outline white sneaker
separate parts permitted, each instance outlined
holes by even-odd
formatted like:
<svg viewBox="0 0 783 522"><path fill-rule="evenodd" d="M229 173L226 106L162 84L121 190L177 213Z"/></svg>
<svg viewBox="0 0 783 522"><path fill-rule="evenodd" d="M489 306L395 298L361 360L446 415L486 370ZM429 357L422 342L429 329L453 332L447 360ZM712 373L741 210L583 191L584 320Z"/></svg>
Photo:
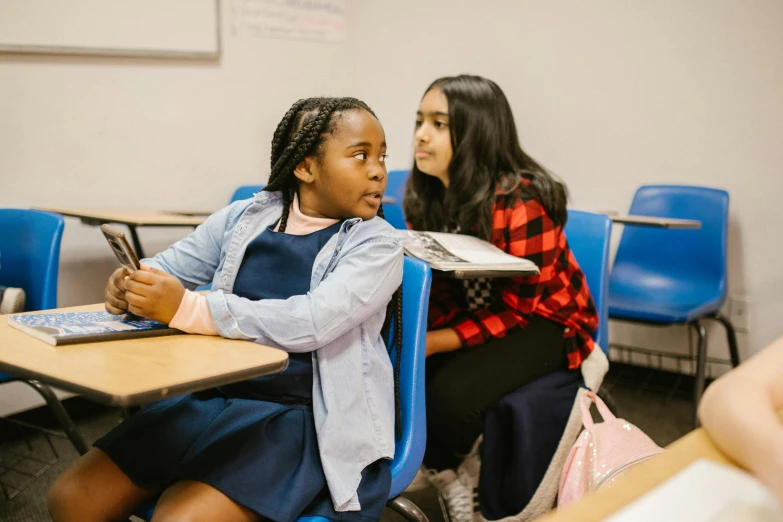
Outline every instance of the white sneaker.
<svg viewBox="0 0 783 522"><path fill-rule="evenodd" d="M8 287L0 287L0 315L21 312L23 311L26 298L24 290L20 288Z"/></svg>
<svg viewBox="0 0 783 522"><path fill-rule="evenodd" d="M478 451L476 450L467 455L457 470L457 474L461 482L467 487L471 494L472 506L472 522L485 522L480 510L478 491L479 476L481 463Z"/></svg>
<svg viewBox="0 0 783 522"><path fill-rule="evenodd" d="M453 522L473 522L473 495L469 486L459 477L455 471L448 469L438 473L431 473L431 480L438 490L439 500L441 500L441 507L444 512L444 518Z"/></svg>
<svg viewBox="0 0 783 522"><path fill-rule="evenodd" d="M403 492L408 493L422 490L433 485L431 479L432 474L430 469L422 465L417 472L414 478L407 488Z"/></svg>

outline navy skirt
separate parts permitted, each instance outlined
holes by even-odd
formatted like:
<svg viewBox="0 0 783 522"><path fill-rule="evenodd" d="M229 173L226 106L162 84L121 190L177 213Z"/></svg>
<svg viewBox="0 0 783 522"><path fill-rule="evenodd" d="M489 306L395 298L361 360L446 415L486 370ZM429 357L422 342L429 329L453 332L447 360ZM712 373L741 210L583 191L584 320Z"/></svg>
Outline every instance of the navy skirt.
<svg viewBox="0 0 783 522"><path fill-rule="evenodd" d="M239 504L266 518L279 522L291 522L302 516L321 516L334 520L357 521L378 520L386 503L391 485L390 462L384 459L374 462L363 470L358 495L362 509L358 512L335 512L321 464L311 406L303 401L269 401L231 396L220 390L213 389L155 403L144 407L95 443L136 484L142 487L163 488L182 480L200 481L214 487Z"/></svg>

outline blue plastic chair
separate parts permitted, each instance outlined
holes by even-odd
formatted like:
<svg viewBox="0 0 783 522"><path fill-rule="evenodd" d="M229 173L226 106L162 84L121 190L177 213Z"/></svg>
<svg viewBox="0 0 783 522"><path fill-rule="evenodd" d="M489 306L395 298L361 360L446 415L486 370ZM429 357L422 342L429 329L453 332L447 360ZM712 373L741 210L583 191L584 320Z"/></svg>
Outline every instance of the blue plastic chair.
<svg viewBox="0 0 783 522"><path fill-rule="evenodd" d="M22 209L0 209L0 228L3 232L0 236L0 286L23 288L26 295L25 311L32 311L54 309L57 305L57 286L61 238L64 228L64 221L61 215L36 210ZM50 388L36 380L24 380L19 377L0 372L0 384L17 380L27 383L42 396L73 445L80 454L84 454L89 448L65 410L61 403Z"/></svg>
<svg viewBox="0 0 783 522"><path fill-rule="evenodd" d="M422 463L426 441L425 393L424 372L428 305L431 282L431 270L427 264L417 259L405 257L403 277L403 350L401 359L400 384L402 436L396 440L396 448L394 458L391 464L392 484L387 505L411 521L426 521L426 517L416 505L409 500L398 495L411 483ZM151 520L154 506L146 504L138 509L134 515L145 520ZM327 522L323 517L301 517L300 522ZM390 356L393 363L396 363L396 348Z"/></svg>
<svg viewBox="0 0 783 522"><path fill-rule="evenodd" d="M385 195L389 197L394 198L394 202L383 203L384 217L394 228L402 230L408 229L404 215L402 204L405 192L405 185L409 176L409 171L405 170L398 170L394 171L389 171L387 175L387 185Z"/></svg>
<svg viewBox="0 0 783 522"><path fill-rule="evenodd" d="M702 319L713 319L724 325L727 335L732 365L737 367L739 360L735 331L729 320L719 312L727 296L726 269L729 194L723 190L693 186L652 185L640 187L635 194L629 214L699 220L702 228L683 230L625 226L609 280L609 316L613 319L658 325L686 324L698 334L698 348L694 389L694 425L698 424L696 409L704 388L707 357L707 334Z"/></svg>
<svg viewBox="0 0 783 522"><path fill-rule="evenodd" d="M254 194L258 192L264 188L265 184L260 184L258 185L246 185L238 187L233 194L230 200L230 203L241 200L246 199L252 198Z"/></svg>
<svg viewBox="0 0 783 522"><path fill-rule="evenodd" d="M608 309L609 257L612 221L605 215L569 209L565 232L570 247L585 276L599 316L599 324L598 329L593 336L594 340L604 352L608 353L608 322L609 318Z"/></svg>

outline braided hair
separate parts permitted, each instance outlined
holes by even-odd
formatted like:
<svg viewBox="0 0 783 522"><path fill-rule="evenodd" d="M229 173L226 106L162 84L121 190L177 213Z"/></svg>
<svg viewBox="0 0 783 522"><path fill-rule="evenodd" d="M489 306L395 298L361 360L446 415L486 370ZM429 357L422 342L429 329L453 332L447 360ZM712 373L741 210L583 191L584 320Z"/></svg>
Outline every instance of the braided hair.
<svg viewBox="0 0 783 522"><path fill-rule="evenodd" d="M334 132L340 113L355 110L365 110L377 119L375 113L362 101L351 97L333 98L316 97L304 99L295 102L282 118L274 133L271 146L270 175L265 191L282 191L283 209L278 231L285 231L293 198L298 189L298 182L293 170L308 156L321 156L326 138ZM389 354L396 348L396 362L394 374L395 404L395 422L397 438L401 438L401 406L399 385L402 344L402 286L395 291L387 308L382 332ZM377 214L383 219L383 209L381 205Z"/></svg>

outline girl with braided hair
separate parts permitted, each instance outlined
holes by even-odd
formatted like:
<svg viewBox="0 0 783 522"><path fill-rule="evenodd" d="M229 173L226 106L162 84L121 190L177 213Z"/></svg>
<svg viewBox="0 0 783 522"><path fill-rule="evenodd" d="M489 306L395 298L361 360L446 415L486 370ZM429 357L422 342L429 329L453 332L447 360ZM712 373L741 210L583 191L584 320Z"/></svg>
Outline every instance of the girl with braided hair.
<svg viewBox="0 0 783 522"><path fill-rule="evenodd" d="M386 184L386 143L382 126L367 105L353 98L312 98L296 102L278 125L273 138L269 184L251 199L235 202L215 214L190 235L153 258L142 260L143 268L128 276L119 270L112 275L106 288L106 309L112 313L130 312L166 323L187 332L253 341L287 350L290 364L283 372L147 405L98 441L92 449L56 480L49 494L49 508L55 522L124 520L141 503L158 497L153 521L293 521L304 515L356 522L379 519L391 487L389 461L394 455L395 382L387 347L389 325L395 317L395 345L401 337L400 307L403 255L393 230L381 217L381 200ZM192 289L211 282L214 290L203 296Z"/></svg>

